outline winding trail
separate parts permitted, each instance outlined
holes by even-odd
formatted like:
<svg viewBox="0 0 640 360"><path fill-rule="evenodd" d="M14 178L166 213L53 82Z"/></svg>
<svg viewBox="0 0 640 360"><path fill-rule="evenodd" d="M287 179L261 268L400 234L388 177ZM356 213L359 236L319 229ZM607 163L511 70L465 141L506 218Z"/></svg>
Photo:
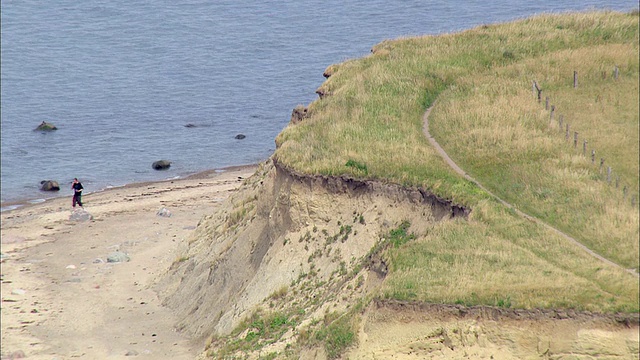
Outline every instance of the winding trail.
<svg viewBox="0 0 640 360"><path fill-rule="evenodd" d="M511 204L505 201L486 188L475 179L469 175L452 160L436 140L431 135L429 131L429 123L428 119L431 111L435 104L434 102L426 111L423 116L423 132L429 142L450 167L454 169L457 173L461 175L489 194L507 207L513 210L521 216L529 220L542 225L558 234L582 249L594 257L605 263L622 269L635 276L640 276L634 269L627 269L620 265L604 257L585 246L574 238L537 218L531 216L521 211Z"/></svg>

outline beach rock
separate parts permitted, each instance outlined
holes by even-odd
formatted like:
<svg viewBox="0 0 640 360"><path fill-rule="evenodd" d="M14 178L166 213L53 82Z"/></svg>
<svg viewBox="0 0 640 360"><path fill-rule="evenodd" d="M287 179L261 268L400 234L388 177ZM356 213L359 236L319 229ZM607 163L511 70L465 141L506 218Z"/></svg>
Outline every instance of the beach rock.
<svg viewBox="0 0 640 360"><path fill-rule="evenodd" d="M107 262L111 263L126 262L130 261L130 257L125 253L121 252L113 252L107 256Z"/></svg>
<svg viewBox="0 0 640 360"><path fill-rule="evenodd" d="M50 131L57 130L57 127L54 125L50 123L44 121L34 130L37 131Z"/></svg>
<svg viewBox="0 0 640 360"><path fill-rule="evenodd" d="M139 353L137 351L133 350L129 350L126 354L125 352L125 356L137 356Z"/></svg>
<svg viewBox="0 0 640 360"><path fill-rule="evenodd" d="M157 161L152 164L152 168L155 170L165 170L169 168L171 164L171 162L167 160L161 160Z"/></svg>
<svg viewBox="0 0 640 360"><path fill-rule="evenodd" d="M77 221L81 222L88 221L93 219L93 216L88 212L82 208L80 208L73 211L69 218L69 220L73 221Z"/></svg>
<svg viewBox="0 0 640 360"><path fill-rule="evenodd" d="M243 134L239 134L235 136L235 139L243 139L247 137Z"/></svg>
<svg viewBox="0 0 640 360"><path fill-rule="evenodd" d="M60 189L58 182L51 180L45 180L41 181L41 190L44 191L59 191Z"/></svg>
<svg viewBox="0 0 640 360"><path fill-rule="evenodd" d="M163 207L156 213L157 216L166 217L171 217L171 212L167 209Z"/></svg>
<svg viewBox="0 0 640 360"><path fill-rule="evenodd" d="M307 117L308 117L308 108L302 105L298 105L293 109L290 121L292 124L296 124L300 122Z"/></svg>
<svg viewBox="0 0 640 360"><path fill-rule="evenodd" d="M196 127L196 125L191 123L189 123L185 125L183 126L187 128L192 128Z"/></svg>

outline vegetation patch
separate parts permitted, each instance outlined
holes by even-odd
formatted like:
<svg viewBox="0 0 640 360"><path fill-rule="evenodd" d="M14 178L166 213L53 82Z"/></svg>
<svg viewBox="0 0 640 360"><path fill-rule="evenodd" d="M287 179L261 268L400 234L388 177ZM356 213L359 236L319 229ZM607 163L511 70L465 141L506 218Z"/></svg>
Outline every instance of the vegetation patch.
<svg viewBox="0 0 640 360"><path fill-rule="evenodd" d="M409 222L405 220L395 229L391 230L388 235L388 240L393 246L397 248L411 240L415 239L415 235L407 232L410 226Z"/></svg>
<svg viewBox="0 0 640 360"><path fill-rule="evenodd" d="M360 172L365 175L367 174L367 167L365 164L361 163L360 163L352 159L349 159L344 166L352 168L359 171Z"/></svg>
<svg viewBox="0 0 640 360"><path fill-rule="evenodd" d="M266 314L261 311L257 311L247 320L234 330L230 337L215 339L209 341L207 356L212 358L223 359L233 357L237 355L258 350L279 340L283 334L295 326L300 316L293 314L287 314L280 312L275 312Z"/></svg>
<svg viewBox="0 0 640 360"><path fill-rule="evenodd" d="M439 197L474 209L468 221L452 221L436 225L433 230L407 241L399 228L396 244L384 253L390 271L381 289L383 297L433 302L496 305L524 308L566 307L594 311L638 311L638 279L622 269L640 269L638 197L639 115L638 103L639 51L638 11L632 13L596 12L555 15L546 14L519 21L475 28L461 33L386 41L374 47L372 55L335 66L324 85L328 94L309 105L312 115L307 121L287 127L276 139L278 146L274 156L287 167L306 174L348 175L425 189ZM430 146L423 131L423 113L434 104L428 123L431 134L463 169L491 191L522 210L567 233L592 250L619 264L621 268L603 263L549 229L522 218L451 169ZM543 89L540 102L533 87L533 80ZM367 166L367 173L357 170L358 164ZM573 85L574 70L578 75L578 86ZM608 182L607 165L614 169ZM590 150L597 151L593 162ZM551 105L556 106L552 119Z"/></svg>
<svg viewBox="0 0 640 360"><path fill-rule="evenodd" d="M357 339L357 327L353 316L341 316L334 320L333 318L337 317L338 314L333 313L325 316L324 327L316 332L316 339L324 344L324 346L328 359L336 359L349 347L355 344Z"/></svg>

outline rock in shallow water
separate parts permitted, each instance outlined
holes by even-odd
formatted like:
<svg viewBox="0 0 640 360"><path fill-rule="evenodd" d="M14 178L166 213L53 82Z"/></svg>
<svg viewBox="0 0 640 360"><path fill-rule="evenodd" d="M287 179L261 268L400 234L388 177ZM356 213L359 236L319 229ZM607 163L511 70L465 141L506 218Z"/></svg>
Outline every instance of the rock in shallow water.
<svg viewBox="0 0 640 360"><path fill-rule="evenodd" d="M51 180L44 180L42 181L41 182L41 190L44 191L59 191L60 189L59 184L57 181Z"/></svg>
<svg viewBox="0 0 640 360"><path fill-rule="evenodd" d="M167 160L161 160L157 161L152 164L152 168L155 170L164 170L168 169L171 165L171 162Z"/></svg>

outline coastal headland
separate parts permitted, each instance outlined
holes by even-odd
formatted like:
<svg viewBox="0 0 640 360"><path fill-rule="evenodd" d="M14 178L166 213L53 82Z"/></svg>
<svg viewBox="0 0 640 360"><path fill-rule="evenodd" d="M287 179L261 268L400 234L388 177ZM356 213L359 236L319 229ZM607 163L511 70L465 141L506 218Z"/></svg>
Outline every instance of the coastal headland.
<svg viewBox="0 0 640 360"><path fill-rule="evenodd" d="M638 169L638 11L630 13L598 12L539 16L510 23L480 26L460 33L385 41L373 47L371 55L328 67L316 101L296 111L289 125L277 136L275 154L258 165L183 180L137 185L85 197L90 218L74 216L66 202L56 200L2 213L3 257L3 356L65 357L230 358L253 359L556 359L569 358L634 359L639 356ZM604 159L598 163L589 145Z"/></svg>

